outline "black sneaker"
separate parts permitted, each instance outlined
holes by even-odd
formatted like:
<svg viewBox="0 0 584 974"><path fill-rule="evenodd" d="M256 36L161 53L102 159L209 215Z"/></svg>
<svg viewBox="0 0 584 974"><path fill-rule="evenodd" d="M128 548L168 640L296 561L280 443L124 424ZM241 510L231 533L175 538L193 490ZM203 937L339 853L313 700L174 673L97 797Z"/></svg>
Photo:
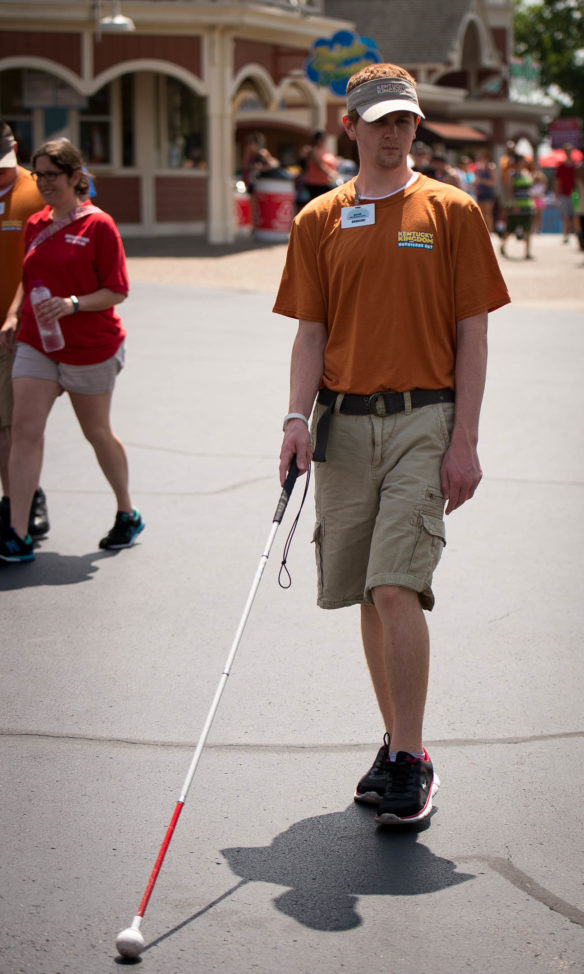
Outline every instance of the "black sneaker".
<svg viewBox="0 0 584 974"><path fill-rule="evenodd" d="M116 519L114 525L106 537L102 538L99 544L100 549L112 550L116 550L130 547L134 544L137 537L146 526L138 510L134 509L133 513L129 514L125 512L117 512Z"/></svg>
<svg viewBox="0 0 584 974"><path fill-rule="evenodd" d="M50 527L48 516L48 512L46 496L43 490L39 487L34 492L29 518L28 532L34 538L40 538L47 535Z"/></svg>
<svg viewBox="0 0 584 974"><path fill-rule="evenodd" d="M386 733L383 739L384 743L378 752L375 761L369 770L360 780L357 785L354 796L354 801L366 804L379 804L385 792L388 783L389 769L390 765L389 756L390 736Z"/></svg>
<svg viewBox="0 0 584 974"><path fill-rule="evenodd" d="M398 752L396 762L390 764L389 779L386 791L379 805L375 821L381 825L398 826L419 822L430 814L432 807L432 799L441 783L434 771L432 763L426 751L424 759L417 758L406 752Z"/></svg>
<svg viewBox="0 0 584 974"><path fill-rule="evenodd" d="M33 561L35 558L32 539L29 534L24 539L18 536L11 526L7 529L3 530L0 536L0 560L12 563Z"/></svg>

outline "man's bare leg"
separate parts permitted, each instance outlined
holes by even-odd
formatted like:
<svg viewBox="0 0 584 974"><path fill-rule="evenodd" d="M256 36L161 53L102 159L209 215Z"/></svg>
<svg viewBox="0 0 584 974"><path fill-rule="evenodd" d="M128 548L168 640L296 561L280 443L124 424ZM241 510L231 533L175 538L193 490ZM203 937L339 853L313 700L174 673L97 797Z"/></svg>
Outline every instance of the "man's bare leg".
<svg viewBox="0 0 584 974"><path fill-rule="evenodd" d="M373 592L374 606L362 606L361 623L365 653L378 703L386 729L391 735L391 751L406 751L414 754L423 752L423 724L429 673L429 634L417 593L397 586L379 586Z"/></svg>

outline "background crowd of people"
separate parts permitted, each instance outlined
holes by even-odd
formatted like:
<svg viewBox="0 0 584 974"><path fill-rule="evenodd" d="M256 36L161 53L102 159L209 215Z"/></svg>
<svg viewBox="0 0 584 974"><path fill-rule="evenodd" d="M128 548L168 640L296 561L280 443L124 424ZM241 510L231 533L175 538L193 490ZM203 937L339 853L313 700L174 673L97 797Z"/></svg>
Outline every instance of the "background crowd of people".
<svg viewBox="0 0 584 974"><path fill-rule="evenodd" d="M490 152L482 147L475 156L461 155L455 165L450 164L445 152L435 151L423 142L415 142L412 148L412 163L414 169L466 191L478 202L490 232L498 234L502 239L502 254L506 257L505 244L508 237L514 234L526 243L525 258L531 259L530 241L532 234L543 231L543 214L551 201L558 208L563 239L566 244L573 234L577 235L580 249L584 250L584 163L577 160L573 145L564 145L565 159L554 170L539 168L533 158L521 153L514 142L509 141L505 153L496 164Z"/></svg>
<svg viewBox="0 0 584 974"><path fill-rule="evenodd" d="M489 148L480 147L473 154L461 153L453 163L452 153L440 146L431 146L419 139L413 143L410 155L411 168L467 192L478 203L489 231L501 237L501 254L507 256L505 244L512 234L525 244L525 259L533 259L531 248L532 235L544 231L544 215L550 207L554 207L553 217L566 244L573 235L577 237L580 249L584 251L584 163L572 145L564 145L565 160L552 169L539 167L533 157L521 153L514 141L507 142L505 152L496 163ZM316 130L309 141L298 150L294 166L286 167L267 149L265 136L258 131L249 135L242 149L241 176L249 192L253 192L258 176L286 168L289 176L295 180L296 211L300 210L309 201L333 188L354 175L356 164L335 155L330 149L330 141L323 130Z"/></svg>

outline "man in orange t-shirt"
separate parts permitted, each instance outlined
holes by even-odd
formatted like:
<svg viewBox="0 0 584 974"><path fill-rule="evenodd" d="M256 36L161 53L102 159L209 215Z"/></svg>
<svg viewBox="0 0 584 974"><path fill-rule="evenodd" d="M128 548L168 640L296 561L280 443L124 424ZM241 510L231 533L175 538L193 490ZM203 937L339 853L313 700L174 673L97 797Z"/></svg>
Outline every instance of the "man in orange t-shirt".
<svg viewBox="0 0 584 974"><path fill-rule="evenodd" d="M45 203L28 171L17 164L17 147L12 130L4 121L0 120L0 268L0 328L3 323L20 281L24 254L24 230L29 217L44 207ZM10 523L8 460L10 451L13 401L11 377L13 354L5 349L0 347L0 477L3 495L0 504L0 522ZM49 526L44 491L39 487L34 495L29 522L29 533L34 537L41 537L47 533Z"/></svg>
<svg viewBox="0 0 584 974"><path fill-rule="evenodd" d="M300 320L292 354L289 412L285 418L280 470L282 483L294 456L301 474L315 460L316 550L319 606L330 609L359 603L364 649L384 727L383 743L370 770L358 782L354 799L378 806L376 823L389 826L415 823L428 817L439 781L422 740L429 665L429 640L423 610L433 608L432 576L445 543L444 515L458 508L474 494L482 475L477 453L478 427L486 370L488 313L510 301L480 209L467 193L409 169L408 156L421 116L415 82L410 73L393 64L368 66L348 80L345 131L359 149L360 169L354 180L309 202L295 219L274 311Z"/></svg>

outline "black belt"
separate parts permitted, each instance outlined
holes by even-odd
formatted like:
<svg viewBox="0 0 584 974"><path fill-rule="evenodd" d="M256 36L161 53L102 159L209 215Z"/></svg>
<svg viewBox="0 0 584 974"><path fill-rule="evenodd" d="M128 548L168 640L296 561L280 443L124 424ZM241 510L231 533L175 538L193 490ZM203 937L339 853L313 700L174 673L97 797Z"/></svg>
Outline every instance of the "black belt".
<svg viewBox="0 0 584 974"><path fill-rule="evenodd" d="M414 389L408 393L388 392L378 392L371 395L343 394L339 412L351 415L368 415L386 416L406 411L408 397L412 408L417 408L432 404L455 401L455 392L449 388L441 389ZM335 403L340 394L323 386L318 395L317 402L328 406L318 422L315 448L313 456L314 462L324 462L326 458L326 449L330 428L330 423Z"/></svg>

